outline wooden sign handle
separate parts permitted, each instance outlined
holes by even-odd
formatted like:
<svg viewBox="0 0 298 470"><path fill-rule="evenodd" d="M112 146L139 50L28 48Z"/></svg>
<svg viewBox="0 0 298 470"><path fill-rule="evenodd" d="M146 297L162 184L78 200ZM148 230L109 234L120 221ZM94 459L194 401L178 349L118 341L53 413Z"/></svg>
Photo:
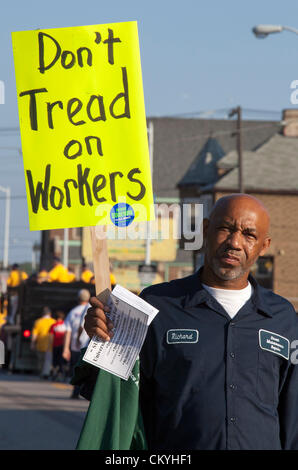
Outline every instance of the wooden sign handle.
<svg viewBox="0 0 298 470"><path fill-rule="evenodd" d="M107 243L107 239L105 235L106 230L106 226L99 226L93 227L93 225L90 229L92 246L93 260L95 279L96 295L100 294L106 289L111 290L110 273L110 265L109 261Z"/></svg>

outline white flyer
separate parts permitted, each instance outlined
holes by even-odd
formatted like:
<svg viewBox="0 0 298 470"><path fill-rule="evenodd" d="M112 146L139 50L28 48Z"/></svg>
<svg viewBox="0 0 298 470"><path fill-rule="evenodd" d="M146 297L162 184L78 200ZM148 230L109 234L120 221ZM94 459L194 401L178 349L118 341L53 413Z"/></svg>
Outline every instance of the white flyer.
<svg viewBox="0 0 298 470"><path fill-rule="evenodd" d="M92 338L84 355L83 360L126 380L129 378L146 336L147 330L149 325L158 312L158 310L139 297L123 287L117 284L111 292L107 302L110 310L107 316L112 322L114 326L114 335L110 341L104 341L95 336Z"/></svg>

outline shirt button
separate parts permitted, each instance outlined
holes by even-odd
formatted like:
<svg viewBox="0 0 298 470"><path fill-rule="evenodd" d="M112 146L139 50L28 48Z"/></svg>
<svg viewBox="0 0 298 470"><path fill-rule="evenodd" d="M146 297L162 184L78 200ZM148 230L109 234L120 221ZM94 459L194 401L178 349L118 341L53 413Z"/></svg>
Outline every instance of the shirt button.
<svg viewBox="0 0 298 470"><path fill-rule="evenodd" d="M230 388L233 390L237 389L236 388L236 385L234 384L230 384Z"/></svg>
<svg viewBox="0 0 298 470"><path fill-rule="evenodd" d="M230 420L231 423L235 424L236 420L236 418L235 417L231 417Z"/></svg>
<svg viewBox="0 0 298 470"><path fill-rule="evenodd" d="M235 358L235 353L234 352L230 352L230 357Z"/></svg>
<svg viewBox="0 0 298 470"><path fill-rule="evenodd" d="M235 326L235 322L230 322L230 326L233 326L231 327Z"/></svg>

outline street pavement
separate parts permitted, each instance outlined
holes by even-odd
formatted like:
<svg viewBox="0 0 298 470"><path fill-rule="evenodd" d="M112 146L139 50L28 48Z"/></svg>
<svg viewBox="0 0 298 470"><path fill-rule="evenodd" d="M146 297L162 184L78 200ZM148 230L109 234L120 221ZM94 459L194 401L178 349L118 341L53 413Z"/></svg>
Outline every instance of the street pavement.
<svg viewBox="0 0 298 470"><path fill-rule="evenodd" d="M38 377L26 374L8 374L6 370L0 368L0 450L71 450L75 449L89 404L84 398L76 399L70 399L72 386L68 384L42 380Z"/></svg>

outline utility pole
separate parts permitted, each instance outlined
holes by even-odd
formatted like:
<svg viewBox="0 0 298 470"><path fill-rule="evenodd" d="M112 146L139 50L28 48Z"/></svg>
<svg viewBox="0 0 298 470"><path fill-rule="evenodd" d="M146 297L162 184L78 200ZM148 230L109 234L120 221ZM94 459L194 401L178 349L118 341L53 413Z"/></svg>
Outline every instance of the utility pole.
<svg viewBox="0 0 298 470"><path fill-rule="evenodd" d="M147 286L151 285L156 275L156 267L151 264L151 230L150 221L147 221L146 239L146 243L145 264L139 265L138 269L141 287L143 288ZM149 149L150 165L151 171L152 183L153 185L153 159L154 137L154 126L152 121L150 121L147 129L148 135Z"/></svg>
<svg viewBox="0 0 298 470"><path fill-rule="evenodd" d="M149 150L150 166L151 172L152 184L153 186L153 159L154 137L154 131L153 122L151 121L149 122L148 131ZM150 231L151 226L151 222L147 220L147 226L146 251L145 264L150 266L151 262L151 229Z"/></svg>
<svg viewBox="0 0 298 470"><path fill-rule="evenodd" d="M4 247L3 264L3 268L6 269L8 268L9 245L9 241L10 221L10 200L11 194L10 187L5 188L1 186L0 185L0 190L6 193L5 215L4 240Z"/></svg>
<svg viewBox="0 0 298 470"><path fill-rule="evenodd" d="M237 136L237 142L238 164L238 181L239 193L244 193L243 170L243 163L242 142L242 110L240 106L236 108L232 109L230 113L229 112L229 117L231 117L237 114L237 128L236 132Z"/></svg>
<svg viewBox="0 0 298 470"><path fill-rule="evenodd" d="M41 244L40 259L40 263L39 270L44 269L48 270L51 268L52 256L51 250L50 247L50 239L49 234L50 236L50 230L42 230L41 233Z"/></svg>
<svg viewBox="0 0 298 470"><path fill-rule="evenodd" d="M66 228L64 230L64 234L63 253L63 263L66 268L68 268L69 258L69 230L70 229Z"/></svg>
<svg viewBox="0 0 298 470"><path fill-rule="evenodd" d="M11 194L9 186L6 190L6 200L5 221L5 238L4 242L5 250L4 261L3 266L6 270L8 267L9 245L9 239L10 219L10 198Z"/></svg>

